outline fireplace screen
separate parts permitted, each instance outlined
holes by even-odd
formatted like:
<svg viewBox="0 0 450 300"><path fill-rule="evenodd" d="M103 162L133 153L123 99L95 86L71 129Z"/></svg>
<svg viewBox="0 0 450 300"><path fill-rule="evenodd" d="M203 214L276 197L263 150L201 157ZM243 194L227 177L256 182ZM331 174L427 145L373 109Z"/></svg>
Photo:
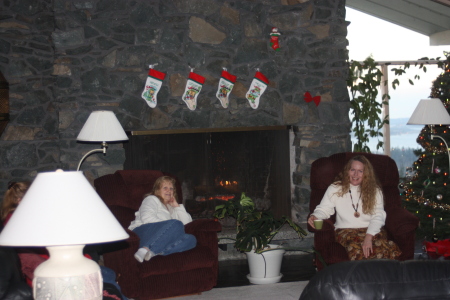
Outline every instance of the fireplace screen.
<svg viewBox="0 0 450 300"><path fill-rule="evenodd" d="M172 174L182 182L183 201L190 214L195 218L208 218L212 216L215 206L224 201L240 196L243 191L256 202L258 209L271 210L278 216L290 214L290 171L289 148L289 130L284 126L283 129L271 130L251 130L222 132L172 133L144 135L132 135L129 143L124 144L126 154L125 169L148 169L159 170Z"/></svg>

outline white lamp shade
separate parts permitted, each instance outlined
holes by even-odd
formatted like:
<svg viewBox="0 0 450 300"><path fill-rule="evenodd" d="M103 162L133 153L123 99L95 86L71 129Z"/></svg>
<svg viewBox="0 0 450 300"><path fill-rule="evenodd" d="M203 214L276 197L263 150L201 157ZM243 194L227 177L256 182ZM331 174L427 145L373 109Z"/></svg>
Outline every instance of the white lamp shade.
<svg viewBox="0 0 450 300"><path fill-rule="evenodd" d="M59 170L55 172L39 173L3 230L0 235L0 245L11 246L53 246L92 244L127 239L128 235L81 172L70 171L66 172Z"/></svg>
<svg viewBox="0 0 450 300"><path fill-rule="evenodd" d="M104 142L121 141L128 140L128 138L120 123L115 115L112 111L93 111L90 115L80 132L77 138L78 141L93 142Z"/></svg>
<svg viewBox="0 0 450 300"><path fill-rule="evenodd" d="M423 99L419 101L419 103L414 111L407 124L410 125L433 125L437 124L446 125L450 124L450 116L447 111L441 100L437 98L432 98L430 99Z"/></svg>

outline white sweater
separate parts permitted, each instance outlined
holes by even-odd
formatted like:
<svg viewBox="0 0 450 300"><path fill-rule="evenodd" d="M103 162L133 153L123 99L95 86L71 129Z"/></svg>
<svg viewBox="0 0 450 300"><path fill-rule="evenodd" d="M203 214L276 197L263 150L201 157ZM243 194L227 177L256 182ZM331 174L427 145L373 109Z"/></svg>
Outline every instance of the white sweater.
<svg viewBox="0 0 450 300"><path fill-rule="evenodd" d="M386 214L384 210L382 190L377 189L376 202L375 210L373 215L365 214L362 211L362 202L359 198L360 196L359 186L354 186L350 185L351 193L355 208L359 199L358 211L360 215L359 219L354 216L355 210L353 209L350 195L347 191L342 197L338 197L336 193L341 189L340 185L331 184L328 188L320 204L316 208L312 214L319 219L327 219L336 212L336 219L335 228L367 228L367 233L373 235L379 233L381 228L385 224Z"/></svg>
<svg viewBox="0 0 450 300"><path fill-rule="evenodd" d="M136 217L134 221L132 221L128 229L132 230L144 224L148 223L152 223L164 221L172 219L176 219L181 221L184 225L192 221L191 217L182 204L179 205L179 207L173 207L169 205L167 207L161 203L161 202L155 195L150 195L144 199L139 209L135 214Z"/></svg>

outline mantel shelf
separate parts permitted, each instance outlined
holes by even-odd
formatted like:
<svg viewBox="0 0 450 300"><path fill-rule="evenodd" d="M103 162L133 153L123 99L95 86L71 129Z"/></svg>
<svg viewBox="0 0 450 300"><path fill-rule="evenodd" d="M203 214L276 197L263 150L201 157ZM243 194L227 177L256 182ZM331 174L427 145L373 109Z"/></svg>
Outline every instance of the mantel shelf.
<svg viewBox="0 0 450 300"><path fill-rule="evenodd" d="M277 126L266 126L244 127L238 127L216 128L202 128L180 129L154 130L127 131L127 134L135 136L140 135L149 135L170 134L201 133L224 132L252 131L277 130L287 130L292 126L286 125L279 125Z"/></svg>

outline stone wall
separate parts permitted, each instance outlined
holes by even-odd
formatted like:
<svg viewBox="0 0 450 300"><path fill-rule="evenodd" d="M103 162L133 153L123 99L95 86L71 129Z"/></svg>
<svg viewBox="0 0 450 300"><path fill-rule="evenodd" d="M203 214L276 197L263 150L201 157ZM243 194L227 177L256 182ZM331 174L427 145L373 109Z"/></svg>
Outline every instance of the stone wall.
<svg viewBox="0 0 450 300"><path fill-rule="evenodd" d="M351 149L349 134L351 124L348 117L349 99L346 87L347 66L345 0L163 0L26 0L1 2L0 27L0 69L10 84L11 121L0 140L0 192L4 192L8 180L32 179L38 172L57 169L74 170L83 154L99 145L77 143L75 138L92 110L114 110L125 130L138 130L285 125L293 125L297 127L295 139L297 168L294 173L295 193L294 205L301 220L309 201L309 166L316 158ZM123 167L124 153L121 143L109 146L107 156L97 153L87 158L82 167L89 180ZM160 91L156 108L151 109L140 96L148 73L148 64L157 64L156 69L168 74ZM197 110L191 112L181 99L191 67L207 79L198 98ZM257 68L268 77L270 84L260 101L258 109L252 109L245 96ZM231 94L229 108L224 109L215 96L222 68L239 77ZM271 27L279 27L281 51L274 51L269 44ZM319 105L304 102L305 91L322 98Z"/></svg>

